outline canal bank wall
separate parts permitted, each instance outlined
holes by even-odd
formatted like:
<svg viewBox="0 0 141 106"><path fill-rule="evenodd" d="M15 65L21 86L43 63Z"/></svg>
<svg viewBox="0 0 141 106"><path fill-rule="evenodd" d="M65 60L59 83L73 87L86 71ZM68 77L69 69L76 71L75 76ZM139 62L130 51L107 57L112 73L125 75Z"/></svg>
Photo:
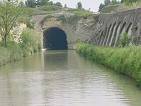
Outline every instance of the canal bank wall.
<svg viewBox="0 0 141 106"><path fill-rule="evenodd" d="M76 47L76 51L81 55L95 62L103 65L114 70L115 71L121 74L127 75L128 76L136 81L138 86L141 87L141 48L140 46L136 46L121 48L102 47L98 47L90 44L82 43L78 43Z"/></svg>

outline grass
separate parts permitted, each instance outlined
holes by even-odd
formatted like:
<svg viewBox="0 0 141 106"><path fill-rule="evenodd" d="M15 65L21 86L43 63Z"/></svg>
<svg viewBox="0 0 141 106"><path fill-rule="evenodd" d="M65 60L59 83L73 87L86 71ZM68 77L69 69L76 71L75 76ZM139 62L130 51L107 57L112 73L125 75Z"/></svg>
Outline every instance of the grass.
<svg viewBox="0 0 141 106"><path fill-rule="evenodd" d="M11 62L17 61L24 57L31 55L34 53L39 52L40 50L40 44L39 37L38 37L36 32L32 29L25 29L21 35L22 39L22 42L17 44L18 43L16 43L13 41L8 41L7 43L7 47L3 47L1 43L0 46L0 66L4 65Z"/></svg>
<svg viewBox="0 0 141 106"><path fill-rule="evenodd" d="M109 5L105 7L101 10L101 13L109 13L116 12L118 7L121 5L117 4L115 5Z"/></svg>
<svg viewBox="0 0 141 106"><path fill-rule="evenodd" d="M76 15L77 16L84 17L84 18L89 16L93 13L87 10L81 9L69 9L68 12L70 12Z"/></svg>
<svg viewBox="0 0 141 106"><path fill-rule="evenodd" d="M55 5L45 5L47 6L43 6L39 7L39 10L48 11L49 12L50 11L51 12L58 11L62 9L63 8Z"/></svg>
<svg viewBox="0 0 141 106"><path fill-rule="evenodd" d="M124 74L132 78L137 82L138 86L141 86L141 46L136 46L121 48L102 47L98 47L93 45L83 43L79 43L78 45L77 43L77 52L87 58L97 63L101 64L110 68L119 73Z"/></svg>
<svg viewBox="0 0 141 106"><path fill-rule="evenodd" d="M107 6L102 9L101 13L113 13L118 12L127 11L132 9L136 9L141 7L141 1L140 0L131 4L121 3L122 4L111 5Z"/></svg>

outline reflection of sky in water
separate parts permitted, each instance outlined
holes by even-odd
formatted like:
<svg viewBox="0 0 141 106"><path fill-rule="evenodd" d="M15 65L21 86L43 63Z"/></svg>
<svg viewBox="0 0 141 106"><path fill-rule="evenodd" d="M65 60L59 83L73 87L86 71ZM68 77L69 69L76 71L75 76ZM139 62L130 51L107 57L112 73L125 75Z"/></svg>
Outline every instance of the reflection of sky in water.
<svg viewBox="0 0 141 106"><path fill-rule="evenodd" d="M27 58L22 61L17 63L13 65L8 65L1 69L4 71L0 71L0 106L140 106L141 102L140 100L141 96L141 90L137 89L134 83L127 78L112 72L106 69L96 65L79 57L74 51L63 52L63 51L56 52L56 51L52 52L48 51L43 59L44 66L44 70L41 69L42 64L40 55Z"/></svg>

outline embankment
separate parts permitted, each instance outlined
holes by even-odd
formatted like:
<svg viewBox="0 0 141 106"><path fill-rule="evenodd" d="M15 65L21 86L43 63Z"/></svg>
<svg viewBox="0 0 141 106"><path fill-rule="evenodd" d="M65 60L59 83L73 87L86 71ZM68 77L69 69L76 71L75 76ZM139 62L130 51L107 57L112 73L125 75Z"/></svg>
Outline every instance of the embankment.
<svg viewBox="0 0 141 106"><path fill-rule="evenodd" d="M103 65L110 68L119 73L124 74L132 78L137 82L138 86L141 86L141 46L136 46L121 48L102 47L98 47L90 44L83 43L79 43L76 48L77 52L81 55L95 62Z"/></svg>

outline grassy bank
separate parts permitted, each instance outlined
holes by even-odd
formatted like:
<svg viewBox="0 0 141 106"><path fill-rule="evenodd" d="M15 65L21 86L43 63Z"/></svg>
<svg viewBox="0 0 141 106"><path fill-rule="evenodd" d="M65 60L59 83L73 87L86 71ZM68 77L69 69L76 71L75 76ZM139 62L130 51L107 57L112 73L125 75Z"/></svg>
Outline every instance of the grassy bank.
<svg viewBox="0 0 141 106"><path fill-rule="evenodd" d="M1 42L0 46L0 66L4 65L11 62L17 61L23 58L24 57L28 56L40 51L40 42L39 37L38 37L36 32L34 30L30 29L28 29L28 28L24 30L21 35L21 41L17 43L12 40L9 39L8 43L7 41L7 47L4 47Z"/></svg>
<svg viewBox="0 0 141 106"><path fill-rule="evenodd" d="M78 45L77 43L77 52L82 55L91 60L95 62L106 66L110 68L119 73L124 74L136 80L138 86L141 86L141 47L139 46L135 46L123 48L113 48L107 47L109 48L103 47L97 47L93 45L83 43L79 43Z"/></svg>

